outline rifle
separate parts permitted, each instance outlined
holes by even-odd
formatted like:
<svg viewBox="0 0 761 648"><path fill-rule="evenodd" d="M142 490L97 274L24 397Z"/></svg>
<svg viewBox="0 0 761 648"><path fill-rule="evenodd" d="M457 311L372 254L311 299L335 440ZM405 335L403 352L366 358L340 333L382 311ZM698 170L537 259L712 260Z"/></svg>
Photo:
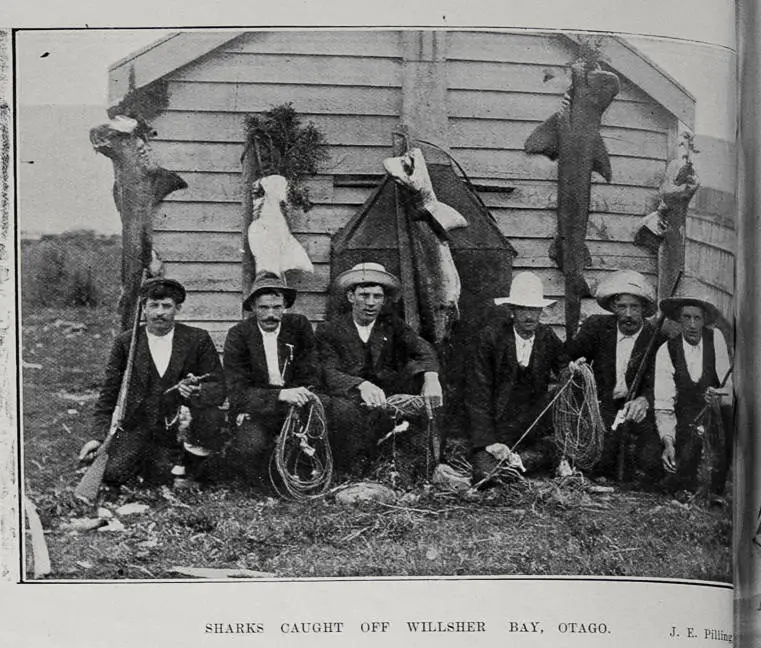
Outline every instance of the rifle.
<svg viewBox="0 0 761 648"><path fill-rule="evenodd" d="M142 301L139 297L135 312L126 367L123 375L116 405L114 409L108 434L96 453L94 460L88 468L74 492L76 498L88 504L92 504L96 500L103 478L108 460L108 450L116 435L122 428L124 421L128 391L136 353L139 324L142 314ZM141 285L147 275L144 269Z"/></svg>
<svg viewBox="0 0 761 648"><path fill-rule="evenodd" d="M625 402L628 403L636 398L642 381L647 370L649 359L652 354L657 339L665 319L665 314L661 312L655 325L654 330L643 355L632 383L627 392ZM620 483L624 478L625 466L626 444L629 431L625 428L621 430L620 435L617 459L617 479ZM627 423L625 420L624 410L623 408L618 411L610 430L614 431L621 425ZM669 297L673 296L677 288L682 276L682 271L680 271L669 293Z"/></svg>

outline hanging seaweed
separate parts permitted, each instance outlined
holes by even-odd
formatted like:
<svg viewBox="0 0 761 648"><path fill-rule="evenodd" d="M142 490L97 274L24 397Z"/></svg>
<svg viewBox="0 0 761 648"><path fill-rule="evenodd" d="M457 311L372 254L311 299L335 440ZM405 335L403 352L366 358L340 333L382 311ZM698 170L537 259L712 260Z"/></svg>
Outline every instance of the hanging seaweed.
<svg viewBox="0 0 761 648"><path fill-rule="evenodd" d="M284 176L288 182L289 188L288 196L290 203L307 211L312 207L309 197L309 192L304 182L307 177L316 174L320 165L330 159L325 136L311 121L304 125L290 102L273 107L264 113L246 116L245 122L247 151L250 146L256 157L257 166L262 176L274 174Z"/></svg>

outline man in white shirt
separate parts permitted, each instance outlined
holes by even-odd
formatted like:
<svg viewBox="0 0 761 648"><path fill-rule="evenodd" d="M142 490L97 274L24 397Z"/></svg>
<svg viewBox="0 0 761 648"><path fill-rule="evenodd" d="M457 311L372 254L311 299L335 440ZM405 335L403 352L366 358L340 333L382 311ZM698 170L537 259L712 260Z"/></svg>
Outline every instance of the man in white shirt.
<svg viewBox="0 0 761 648"><path fill-rule="evenodd" d="M715 496L723 493L731 448L732 418L732 384L729 372L730 360L725 339L718 328L709 328L719 317L717 309L709 303L695 298L672 298L662 300L660 306L664 314L681 326L681 334L664 343L657 352L655 371L654 404L657 429L663 445L662 464L669 477L666 482L669 488L695 491L698 486L698 470L702 452L712 451L713 457L705 457L712 462L709 488Z"/></svg>
<svg viewBox="0 0 761 648"><path fill-rule="evenodd" d="M361 472L377 451L377 441L388 430L383 427L392 420L384 410L387 396L395 394L420 394L431 412L442 405L442 391L438 376L439 365L434 349L400 318L383 308L387 303L399 298L400 281L379 263L366 262L357 265L338 276L335 282L335 292L346 297L350 311L319 326L316 334L321 366L330 401L329 419L336 466L345 471Z"/></svg>
<svg viewBox="0 0 761 648"><path fill-rule="evenodd" d="M651 338L656 335L655 349L664 338L646 319L656 313L655 290L643 275L634 271L623 270L614 272L599 284L596 293L597 303L612 315L592 315L585 320L576 336L567 345L572 370L581 361L589 362L594 373L601 413L607 431L603 441L602 455L593 471L599 477L616 478L621 436L625 433L626 462L625 478L634 477L655 481L660 473L660 445L655 427L652 406L652 394L655 353L650 353L643 366L644 371L637 393L627 398L629 390L641 365ZM612 424L619 410L623 412L626 425L612 429Z"/></svg>
<svg viewBox="0 0 761 648"><path fill-rule="evenodd" d="M477 483L492 473L498 462L507 458L514 447L527 471L548 467L552 462L554 453L551 439L547 438L549 416L540 420L527 436L516 444L547 404L550 396L548 389L553 378L557 380L568 361L562 343L550 326L539 323L542 310L556 302L544 298L543 286L538 276L530 272L522 272L513 279L508 297L495 299L497 306L503 305L484 329L480 331L468 365L464 404L468 415L472 454L471 459L473 483Z"/></svg>
<svg viewBox="0 0 761 648"><path fill-rule="evenodd" d="M268 471L269 459L274 442L292 405L302 406L317 397L314 390L318 387L319 377L312 326L305 316L286 312L296 300L296 290L287 286L286 281L274 273L262 272L257 275L248 296L243 303L243 309L253 314L231 328L225 342L223 359L230 400L229 423L235 434L234 461L247 482L251 485L261 486Z"/></svg>
<svg viewBox="0 0 761 648"><path fill-rule="evenodd" d="M176 484L185 483L186 476L197 477L204 458L221 445L220 429L224 419L218 407L225 400L225 384L218 353L207 331L175 322L186 296L184 287L177 281L159 277L145 281L140 290L146 326L139 328L132 376L127 397L123 428L116 435L109 449L109 457L104 476L104 483L116 487L137 476L149 483L160 483L174 478ZM97 435L107 436L130 349L131 330L116 338L106 370L106 376L94 414L94 429ZM82 449L79 460L86 462L92 459L101 442L91 440Z"/></svg>

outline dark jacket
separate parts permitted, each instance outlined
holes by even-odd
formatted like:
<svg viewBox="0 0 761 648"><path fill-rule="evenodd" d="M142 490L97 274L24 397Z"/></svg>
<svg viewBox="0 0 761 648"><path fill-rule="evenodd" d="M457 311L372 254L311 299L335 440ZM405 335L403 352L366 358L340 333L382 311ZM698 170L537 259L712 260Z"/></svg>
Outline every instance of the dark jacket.
<svg viewBox="0 0 761 648"><path fill-rule="evenodd" d="M376 320L368 342L370 349L372 371L377 377L377 386L389 394L397 393L417 375L426 372L438 372L439 368L434 348L396 315L383 315ZM320 325L316 334L320 364L323 372L323 379L330 395L348 396L350 391L364 381L361 374L365 365L365 346L360 338L350 312Z"/></svg>
<svg viewBox="0 0 761 648"><path fill-rule="evenodd" d="M468 364L465 397L465 406L470 420L470 435L474 448L484 447L497 441L496 431L506 412L519 368L517 357L515 335L512 318L504 318L487 325L478 335ZM550 326L539 324L536 330L529 366L533 393L538 396L546 392L553 376L558 377L569 362L562 343ZM529 408L533 403L525 403Z"/></svg>
<svg viewBox="0 0 761 648"><path fill-rule="evenodd" d="M277 397L281 389L300 386L317 388L319 376L316 361L314 336L311 324L303 315L287 313L282 317L280 332L278 336L278 357L281 373L285 367L283 386L270 386L261 332L254 316L233 326L228 332L224 347L224 367L229 392L231 417L243 412L265 416L272 416L282 409Z"/></svg>
<svg viewBox="0 0 761 648"><path fill-rule="evenodd" d="M568 354L572 360L584 357L592 366L600 402L603 408L609 409L613 408L613 391L616 381L617 317L612 315L592 315L582 325L576 337L567 344ZM654 326L645 320L642 331L635 342L625 375L627 386L631 386L654 331ZM666 338L660 332L651 353L637 396L646 396L652 412L655 359L656 351Z"/></svg>
<svg viewBox="0 0 761 648"><path fill-rule="evenodd" d="M170 361L162 380L164 384L172 386L191 373L197 376L212 373L211 377L201 384L201 391L185 402L176 390L170 397L176 401L175 407L184 402L193 409L222 405L226 394L224 377L218 353L207 331L179 323L175 324ZM139 425L155 425L157 421L147 420L159 412L149 413L144 410L149 395L147 386L155 370L148 345L145 326L139 328L134 364L127 397L123 428L129 429ZM94 413L94 434L105 437L109 429L113 411L117 402L123 374L126 368L131 338L131 330L118 335L114 342L106 370L105 380Z"/></svg>

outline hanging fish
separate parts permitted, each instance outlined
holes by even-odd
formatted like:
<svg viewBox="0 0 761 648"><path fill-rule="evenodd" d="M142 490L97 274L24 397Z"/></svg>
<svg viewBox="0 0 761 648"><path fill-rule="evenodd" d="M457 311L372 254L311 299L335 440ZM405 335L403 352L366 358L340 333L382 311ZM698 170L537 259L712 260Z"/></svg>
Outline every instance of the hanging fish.
<svg viewBox="0 0 761 648"><path fill-rule="evenodd" d="M469 225L467 220L457 211L436 198L424 158L419 148L413 148L404 155L384 160L384 168L396 183L408 190L415 212L422 217L411 225L412 243L414 248L413 261L416 272L416 286L423 325L427 330L427 337L435 343L440 343L447 337L453 324L459 317L459 302L461 290L460 278L450 249L448 231Z"/></svg>
<svg viewBox="0 0 761 648"><path fill-rule="evenodd" d="M581 60L571 65L572 77L571 87L564 99L564 107L537 127L526 140L524 148L528 154L542 154L558 162L558 193L557 202L558 234L550 246L549 255L563 272L565 277L565 312L566 338L570 339L576 332L580 317L581 298L591 293L582 271L591 264L591 256L585 243L590 204L592 171L596 172L609 183L611 179L611 167L608 153L600 133L602 115L618 93L620 86L617 75L600 69L599 64Z"/></svg>
<svg viewBox="0 0 761 648"><path fill-rule="evenodd" d="M111 159L114 171L113 197L122 223L122 290L120 300L122 330L128 330L132 326L143 270L150 267L156 269L153 251L153 233L152 218L155 207L171 192L188 187L183 179L175 173L159 166L153 158L148 139L152 132L145 122L122 115L116 115L110 122L92 128L89 134L91 143L95 151Z"/></svg>
<svg viewBox="0 0 761 648"><path fill-rule="evenodd" d="M269 271L279 275L288 270L299 270L313 273L313 265L306 252L290 231L285 214L288 186L286 179L279 175L270 175L262 178L255 182L253 188L253 219L248 229L248 243L256 265L256 272Z"/></svg>

